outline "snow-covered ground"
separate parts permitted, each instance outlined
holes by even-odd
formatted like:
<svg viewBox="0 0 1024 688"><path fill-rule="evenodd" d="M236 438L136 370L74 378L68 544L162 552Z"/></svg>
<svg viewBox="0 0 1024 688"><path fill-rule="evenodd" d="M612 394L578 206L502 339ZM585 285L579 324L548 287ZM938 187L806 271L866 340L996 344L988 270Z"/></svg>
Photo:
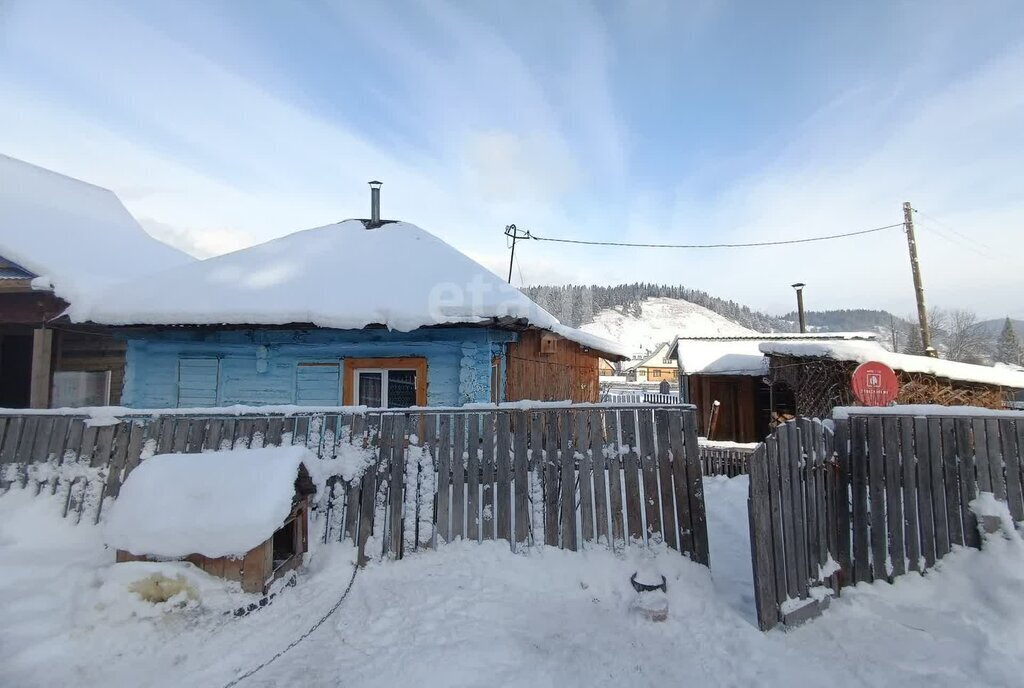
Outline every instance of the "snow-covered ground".
<svg viewBox="0 0 1024 688"><path fill-rule="evenodd" d="M622 312L621 308L603 310L596 314L593 322L582 325L581 330L620 343L622 347L636 356L655 349L659 344L670 341L677 336L730 336L751 335L755 333L721 315L701 306L684 300L661 297L646 299L642 303L642 312L639 317Z"/></svg>
<svg viewBox="0 0 1024 688"><path fill-rule="evenodd" d="M957 550L929 576L907 576L894 585L864 585L849 591L822 617L794 631L763 634L754 627L746 508L747 480L715 478L706 482L713 569L711 573L670 551L615 556L601 549L575 554L549 549L513 556L503 544L457 544L395 562L374 563L361 572L341 609L310 637L240 686L641 686L645 685L1018 686L1024 667L1024 546L1019 540L990 540L983 551ZM99 527L60 520L57 500L16 490L0 497L0 646L3 656L2 685L219 686L283 649L330 609L350 581L352 549L342 544L316 548L296 587L285 589L269 607L239 619L225 612L252 599L198 572L185 576L197 600L183 594L160 606L142 601L127 586L157 568L174 578L176 570L160 564L143 569L112 563L114 554L102 547ZM669 619L663 623L646 622L629 611L634 594L627 580L644 558L668 577Z"/></svg>

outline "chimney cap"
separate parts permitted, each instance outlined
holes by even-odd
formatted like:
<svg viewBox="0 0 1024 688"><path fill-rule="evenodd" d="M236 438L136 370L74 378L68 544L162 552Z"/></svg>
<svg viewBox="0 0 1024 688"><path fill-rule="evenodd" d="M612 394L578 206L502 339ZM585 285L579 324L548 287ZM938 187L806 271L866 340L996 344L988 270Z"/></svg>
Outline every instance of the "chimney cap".
<svg viewBox="0 0 1024 688"><path fill-rule="evenodd" d="M790 285L795 289L800 290L806 286L806 284L801 282L800 282Z"/></svg>
<svg viewBox="0 0 1024 688"><path fill-rule="evenodd" d="M378 189L382 186L382 182L375 180L367 182L372 187L370 188Z"/></svg>

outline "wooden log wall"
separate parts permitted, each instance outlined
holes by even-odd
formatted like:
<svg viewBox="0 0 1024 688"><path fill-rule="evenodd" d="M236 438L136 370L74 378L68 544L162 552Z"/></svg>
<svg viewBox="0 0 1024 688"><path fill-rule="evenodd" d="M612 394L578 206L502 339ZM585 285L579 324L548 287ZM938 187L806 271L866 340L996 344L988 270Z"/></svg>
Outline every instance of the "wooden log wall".
<svg viewBox="0 0 1024 688"><path fill-rule="evenodd" d="M800 418L781 425L750 458L749 514L758 619L762 629L801 621L823 608L815 587L828 587L838 594L842 587L881 580L890 582L907 572L928 570L955 546L980 547L981 539L976 516L968 504L984 491L1005 503L1014 522L1024 522L1024 419L1007 416L962 417L942 416L918 417L875 414L835 421L835 432L818 422Z"/></svg>
<svg viewBox="0 0 1024 688"><path fill-rule="evenodd" d="M541 337L548 333L537 330L528 330L521 333L519 340L507 345L505 401L525 400L550 401L594 402L599 401L599 367L600 355L568 339L560 338L555 341L555 353L541 353Z"/></svg>
<svg viewBox="0 0 1024 688"><path fill-rule="evenodd" d="M398 558L407 552L459 539L508 541L513 549L543 544L574 550L592 543L619 549L629 544L664 543L707 565L708 541L695 417L692 407L617 407L581 405L537 410L507 409L282 415L208 416L179 415L126 417L106 425L90 425L84 417L38 414L0 416L0 469L5 480L63 496L66 515L98 521L106 498L115 498L132 469L154 453L200 452L218 449L303 444L328 464L343 456L338 468L351 465L354 451L367 463L362 475L333 477L317 500L324 540L349 538L357 542L362 562L379 554Z"/></svg>

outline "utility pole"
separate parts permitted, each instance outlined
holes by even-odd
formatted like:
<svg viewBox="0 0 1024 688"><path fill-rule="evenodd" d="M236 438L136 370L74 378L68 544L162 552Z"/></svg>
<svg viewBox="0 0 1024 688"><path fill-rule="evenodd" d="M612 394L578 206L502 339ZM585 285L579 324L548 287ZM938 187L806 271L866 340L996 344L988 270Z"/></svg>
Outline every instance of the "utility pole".
<svg viewBox="0 0 1024 688"><path fill-rule="evenodd" d="M528 231L520 235L515 224L511 224L505 227L505 236L512 239L510 260L508 278L508 282L510 285L513 271L514 257L517 238L529 238L530 236Z"/></svg>
<svg viewBox="0 0 1024 688"><path fill-rule="evenodd" d="M926 355L937 359L938 354L931 343L931 337L921 275L913 222L913 210L910 202L904 202L903 206L905 230L907 238L918 313L922 342Z"/></svg>

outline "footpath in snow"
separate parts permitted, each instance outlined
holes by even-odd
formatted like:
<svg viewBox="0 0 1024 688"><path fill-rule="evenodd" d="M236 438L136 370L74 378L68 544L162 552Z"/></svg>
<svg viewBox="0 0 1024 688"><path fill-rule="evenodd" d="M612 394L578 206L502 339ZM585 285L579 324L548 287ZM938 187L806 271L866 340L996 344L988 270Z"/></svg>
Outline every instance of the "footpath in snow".
<svg viewBox="0 0 1024 688"><path fill-rule="evenodd" d="M342 607L312 636L240 686L657 686L680 685L719 686L1019 686L1024 666L1024 547L1019 540L990 540L983 551L957 550L926 576L910 575L893 584L863 585L847 591L824 616L794 631L763 634L755 628L746 519L747 480L717 478L706 480L713 573L670 551L615 556L603 549L577 554L547 548L516 556L502 543L453 545L395 562L373 563L360 573ZM349 581L353 551L344 543L316 547L295 588L286 588L270 607L238 619L230 610L252 600L231 585L196 572L184 577L190 591L159 605L142 601L128 586L143 572L112 564L113 552L103 547L99 527L60 519L58 500L15 489L0 498L0 645L4 653L3 685L220 686L284 648L331 608ZM644 563L655 565L668 578L669 620L651 624L632 614L629 575Z"/></svg>

